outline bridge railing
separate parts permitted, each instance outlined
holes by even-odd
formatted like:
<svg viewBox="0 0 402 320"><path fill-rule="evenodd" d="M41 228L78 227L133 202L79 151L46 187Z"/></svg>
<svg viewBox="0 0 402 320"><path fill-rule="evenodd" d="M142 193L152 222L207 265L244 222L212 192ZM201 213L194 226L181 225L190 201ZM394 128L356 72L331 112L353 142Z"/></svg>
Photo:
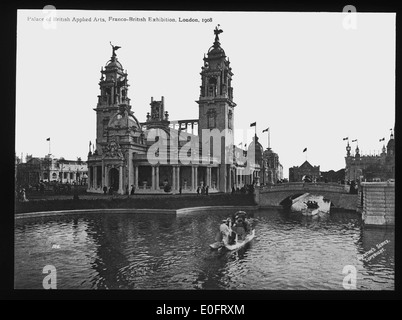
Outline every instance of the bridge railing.
<svg viewBox="0 0 402 320"><path fill-rule="evenodd" d="M319 182L315 183L292 182L286 183L276 184L265 186L260 187L260 191L271 192L275 192L291 190L298 191L323 191L323 190L332 192L347 193L349 192L350 186L341 184L333 183L327 183Z"/></svg>

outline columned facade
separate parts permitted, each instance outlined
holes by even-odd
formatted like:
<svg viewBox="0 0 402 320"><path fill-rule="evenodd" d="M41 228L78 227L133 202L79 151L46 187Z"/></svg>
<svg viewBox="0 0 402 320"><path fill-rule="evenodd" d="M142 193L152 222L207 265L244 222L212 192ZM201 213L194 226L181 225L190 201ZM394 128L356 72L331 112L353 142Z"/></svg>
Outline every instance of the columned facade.
<svg viewBox="0 0 402 320"><path fill-rule="evenodd" d="M238 188L259 178L246 180L237 164L228 161L230 149L233 145L234 113L236 105L233 100L232 71L229 60L220 44L219 36L223 31L216 27L214 33L215 39L204 59L201 74L200 95L198 101L198 119L171 121L165 107L164 96L159 102L151 97L150 110L146 116L146 121L140 123L134 115L128 96L128 74L117 58L116 52L120 47L112 45L112 57L101 70L101 77L99 82L100 92L95 110L97 123L95 143L89 142L88 165L88 192L103 192L104 186L111 192L122 194L134 187L136 193L190 192L194 193L200 187L208 187L210 192L231 192L233 187ZM202 142L203 132L215 130L222 135L217 138L213 137ZM181 161L179 157L181 149L191 143L191 148L186 151L190 161ZM220 150L214 148L214 144L220 145ZM203 150L211 150L207 155Z"/></svg>

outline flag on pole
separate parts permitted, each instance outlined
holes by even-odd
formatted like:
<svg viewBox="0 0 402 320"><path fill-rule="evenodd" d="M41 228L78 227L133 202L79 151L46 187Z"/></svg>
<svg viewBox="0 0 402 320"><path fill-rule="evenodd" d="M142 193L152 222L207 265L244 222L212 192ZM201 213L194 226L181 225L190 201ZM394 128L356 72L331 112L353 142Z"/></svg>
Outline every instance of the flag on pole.
<svg viewBox="0 0 402 320"><path fill-rule="evenodd" d="M242 142L239 142L241 143L237 144L241 146L242 144Z"/></svg>
<svg viewBox="0 0 402 320"><path fill-rule="evenodd" d="M50 137L46 139L46 141L50 141Z"/></svg>
<svg viewBox="0 0 402 320"><path fill-rule="evenodd" d="M378 141L380 142L385 140L385 138L384 138L383 138Z"/></svg>
<svg viewBox="0 0 402 320"><path fill-rule="evenodd" d="M352 142L356 142L358 140L356 139L354 140L352 140Z"/></svg>
<svg viewBox="0 0 402 320"><path fill-rule="evenodd" d="M266 129L265 129L262 131L263 133L268 131L270 129L268 128Z"/></svg>
<svg viewBox="0 0 402 320"><path fill-rule="evenodd" d="M307 150L307 148L304 148L303 152L306 152Z"/></svg>
<svg viewBox="0 0 402 320"><path fill-rule="evenodd" d="M342 139L345 140L343 141L348 140L348 137Z"/></svg>
<svg viewBox="0 0 402 320"><path fill-rule="evenodd" d="M256 126L256 122L254 122L250 124L250 127L252 127Z"/></svg>

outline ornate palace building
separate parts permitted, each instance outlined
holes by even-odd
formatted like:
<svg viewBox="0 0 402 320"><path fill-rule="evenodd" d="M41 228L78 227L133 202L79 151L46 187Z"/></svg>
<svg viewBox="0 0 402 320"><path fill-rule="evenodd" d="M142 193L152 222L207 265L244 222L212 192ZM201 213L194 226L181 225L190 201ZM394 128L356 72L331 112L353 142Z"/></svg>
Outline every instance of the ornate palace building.
<svg viewBox="0 0 402 320"><path fill-rule="evenodd" d="M169 120L169 112L165 109L164 98L158 101L151 98L150 109L145 122L140 122L134 115L128 94L128 75L117 58L116 51L119 47L113 46L112 57L101 70L100 93L95 111L97 120L96 141L88 155L88 192L102 192L104 185L121 194L127 193L134 185L136 192L165 192L167 184L172 192L195 192L198 187L209 186L209 192L229 192L234 187L238 187L258 181L260 166L256 161L247 161L256 150L246 152L234 146L233 139L235 104L233 100L232 71L229 60L220 44L219 34L223 31L215 28L215 40L204 59L204 63L201 69L201 78L200 95L198 101L198 119Z"/></svg>
<svg viewBox="0 0 402 320"><path fill-rule="evenodd" d="M310 177L312 181L315 181L320 178L320 166L315 166L311 165L307 160L299 167L295 166L291 168L289 168L289 182L301 182L304 176Z"/></svg>
<svg viewBox="0 0 402 320"><path fill-rule="evenodd" d="M391 133L387 146L383 145L381 154L377 155L361 155L357 144L354 155L351 154L351 148L348 141L346 148L346 155L345 160L346 164L345 171L345 181L385 181L389 179L395 179L395 142L393 133Z"/></svg>
<svg viewBox="0 0 402 320"><path fill-rule="evenodd" d="M262 170L263 174L262 175L261 182L265 184L274 184L278 182L283 180L283 167L279 160L279 155L272 150L272 148L268 147L263 153L263 166Z"/></svg>
<svg viewBox="0 0 402 320"><path fill-rule="evenodd" d="M17 185L28 186L28 185L35 186L41 182L79 184L77 185L87 184L87 177L88 170L86 162L79 160L67 160L63 158L54 158L48 155L43 158L39 158L30 156L26 157L25 163L19 162L22 160L18 159L19 163L16 166L16 181Z"/></svg>

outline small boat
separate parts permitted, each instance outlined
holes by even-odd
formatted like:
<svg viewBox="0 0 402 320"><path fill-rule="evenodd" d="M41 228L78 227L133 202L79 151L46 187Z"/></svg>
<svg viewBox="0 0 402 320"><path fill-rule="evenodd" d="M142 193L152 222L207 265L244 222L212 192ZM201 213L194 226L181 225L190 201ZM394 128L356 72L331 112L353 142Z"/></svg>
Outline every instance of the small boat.
<svg viewBox="0 0 402 320"><path fill-rule="evenodd" d="M220 249L225 247L228 250L235 250L242 247L249 242L255 237L255 229L252 228L251 222L251 218L247 218L247 213L241 210L236 212L232 218L228 218L223 220L216 238L217 242L209 245L211 249ZM238 227L242 228L236 232L232 228L232 221L233 217L236 222ZM229 237L233 231L236 235L233 244L229 244ZM247 230L249 230L245 235L244 239L238 239L238 235L237 232L243 232ZM240 230L243 229L243 231Z"/></svg>
<svg viewBox="0 0 402 320"><path fill-rule="evenodd" d="M252 240L255 236L255 229L254 229L248 234L247 234L244 240L239 240L238 241L237 236L234 244L229 244L227 238L224 238L223 241L219 241L209 245L211 249L215 249L213 250L219 249L224 247L228 250L232 251L238 249L242 247Z"/></svg>
<svg viewBox="0 0 402 320"><path fill-rule="evenodd" d="M321 213L330 213L331 202L323 197L322 195L314 195L306 193L292 200L291 211L296 212L300 212L304 215L308 216L312 216Z"/></svg>
<svg viewBox="0 0 402 320"><path fill-rule="evenodd" d="M237 237L235 243L230 245L230 244L227 243L227 239L225 238L223 241L225 248L231 251L234 250L238 249L242 247L252 240L255 236L255 229L254 229L248 234L247 234L244 240L238 240Z"/></svg>

